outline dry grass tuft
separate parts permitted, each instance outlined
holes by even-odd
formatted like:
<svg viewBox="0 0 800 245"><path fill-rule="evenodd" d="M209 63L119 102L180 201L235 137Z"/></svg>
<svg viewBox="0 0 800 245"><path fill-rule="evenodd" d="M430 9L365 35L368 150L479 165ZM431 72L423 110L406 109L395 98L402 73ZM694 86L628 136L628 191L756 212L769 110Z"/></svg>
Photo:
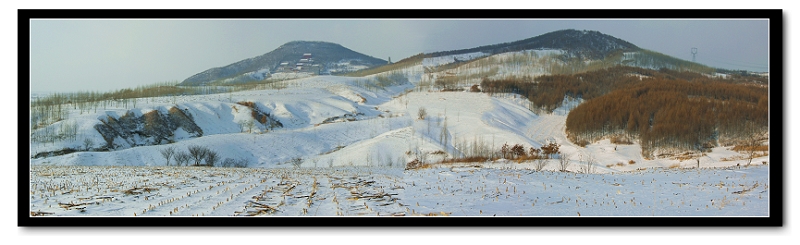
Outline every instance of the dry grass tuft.
<svg viewBox="0 0 800 245"><path fill-rule="evenodd" d="M153 191L157 191L158 189L156 188L144 187L142 188L134 188L124 191L124 194L127 195L136 195L141 194L145 192L149 193Z"/></svg>
<svg viewBox="0 0 800 245"><path fill-rule="evenodd" d="M449 215L453 213L448 213L441 211L438 213L432 212L425 214L416 214L416 216L451 216Z"/></svg>

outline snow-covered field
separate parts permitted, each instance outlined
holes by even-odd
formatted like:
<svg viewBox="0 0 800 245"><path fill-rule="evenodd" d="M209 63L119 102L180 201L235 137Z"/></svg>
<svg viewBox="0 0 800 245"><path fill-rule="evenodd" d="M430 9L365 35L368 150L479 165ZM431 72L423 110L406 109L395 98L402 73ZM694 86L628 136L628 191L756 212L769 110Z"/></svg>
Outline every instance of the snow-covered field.
<svg viewBox="0 0 800 245"><path fill-rule="evenodd" d="M722 146L700 158L700 170L695 160L643 159L640 145L616 145L605 139L582 148L567 141L564 126L568 111L582 101L568 100L552 114L537 114L528 109L527 99L511 94L489 95L484 93L411 91L423 79L420 67L405 70L408 79L388 86L376 86L375 76L360 78L329 76L316 76L280 82L266 89L219 94L138 99L135 108L107 108L89 112L72 110L68 119L49 126L55 131L63 124L76 124L79 132L77 137L53 142L33 142L29 156L70 148L83 149L87 141L95 148L106 141L93 127L108 117L119 118L128 113L139 116L154 110L166 111L173 106L187 113L202 131L202 137L193 137L180 127L174 131L170 144L139 138L114 140L118 147L109 151L84 151L31 159L30 210L46 216L84 215L99 216L229 216L233 215L324 216L442 215L475 216L768 216L769 190L769 155L754 159L755 166L736 168L746 162L739 153ZM550 159L542 171L533 171L535 163L504 160L404 170L406 163L417 159L427 163L465 156L474 145L484 145L496 152L504 144L538 148L552 142L560 144L563 153L570 155L568 173L558 172L557 159ZM194 145L205 146L219 153L222 158L239 158L249 162L248 168L169 167L160 152L171 146L182 152ZM252 102L259 111L269 114L284 126L279 128L243 127L247 121L254 122L252 109L236 102ZM583 174L589 157L597 160L593 174ZM421 118L419 114L423 107L427 115Z"/></svg>
<svg viewBox="0 0 800 245"><path fill-rule="evenodd" d="M408 171L382 168L303 168L297 169L174 167L157 167L35 166L31 168L30 211L36 216L252 216L261 215L284 216L563 216L769 216L769 167L761 166L737 169L655 169L637 172L609 174L581 174L517 169L503 163L493 167L455 166Z"/></svg>

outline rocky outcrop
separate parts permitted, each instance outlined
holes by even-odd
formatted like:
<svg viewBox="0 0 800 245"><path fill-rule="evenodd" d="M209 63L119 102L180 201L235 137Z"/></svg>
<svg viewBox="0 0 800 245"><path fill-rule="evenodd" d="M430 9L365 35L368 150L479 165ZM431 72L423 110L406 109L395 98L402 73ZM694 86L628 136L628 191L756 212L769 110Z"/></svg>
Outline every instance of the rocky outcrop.
<svg viewBox="0 0 800 245"><path fill-rule="evenodd" d="M187 113L176 107L171 107L166 114L158 110L150 111L139 116L130 111L118 118L110 116L100 120L102 124L97 124L94 128L100 133L106 142L106 148L111 149L115 149L146 145L154 145L170 143L176 141L176 132L180 132L178 137L201 137L203 133L201 128L195 124L190 114Z"/></svg>

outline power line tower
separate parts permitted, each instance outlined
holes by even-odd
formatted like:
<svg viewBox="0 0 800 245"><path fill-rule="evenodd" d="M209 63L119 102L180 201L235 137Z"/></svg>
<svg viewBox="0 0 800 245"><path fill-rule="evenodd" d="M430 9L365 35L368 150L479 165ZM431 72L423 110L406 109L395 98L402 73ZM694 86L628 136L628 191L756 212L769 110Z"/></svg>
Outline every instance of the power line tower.
<svg viewBox="0 0 800 245"><path fill-rule="evenodd" d="M696 62L696 61L697 48L696 47L692 47L691 49L692 57L693 55L692 62Z"/></svg>

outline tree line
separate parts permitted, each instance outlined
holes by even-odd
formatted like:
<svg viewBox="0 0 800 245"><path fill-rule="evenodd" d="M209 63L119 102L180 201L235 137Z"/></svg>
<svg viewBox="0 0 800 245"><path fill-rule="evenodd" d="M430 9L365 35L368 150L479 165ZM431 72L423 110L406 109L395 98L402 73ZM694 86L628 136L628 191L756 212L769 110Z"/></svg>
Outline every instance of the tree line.
<svg viewBox="0 0 800 245"><path fill-rule="evenodd" d="M604 138L623 136L630 139L639 139L645 156L651 156L655 149L670 151L703 150L714 146L739 144L768 130L768 111L769 99L766 79L741 76L731 76L727 78L717 78L693 72L664 69L654 70L633 67L618 66L611 68L570 75L552 75L491 80L485 78L480 85L484 93L514 93L526 96L534 108L550 112L559 107L566 97L581 98L586 101L572 110L567 117L566 128L570 140L581 145Z"/></svg>
<svg viewBox="0 0 800 245"><path fill-rule="evenodd" d="M663 152L702 151L718 145L727 145L740 144L755 135L762 134L769 130L768 111L768 88L735 84L705 77L694 78L690 81L678 79L673 80L663 77L657 77L643 80L629 86L589 100L573 109L568 115L566 122L566 130L571 141L582 144L616 135L623 135L640 141L645 156L652 156L656 148Z"/></svg>

